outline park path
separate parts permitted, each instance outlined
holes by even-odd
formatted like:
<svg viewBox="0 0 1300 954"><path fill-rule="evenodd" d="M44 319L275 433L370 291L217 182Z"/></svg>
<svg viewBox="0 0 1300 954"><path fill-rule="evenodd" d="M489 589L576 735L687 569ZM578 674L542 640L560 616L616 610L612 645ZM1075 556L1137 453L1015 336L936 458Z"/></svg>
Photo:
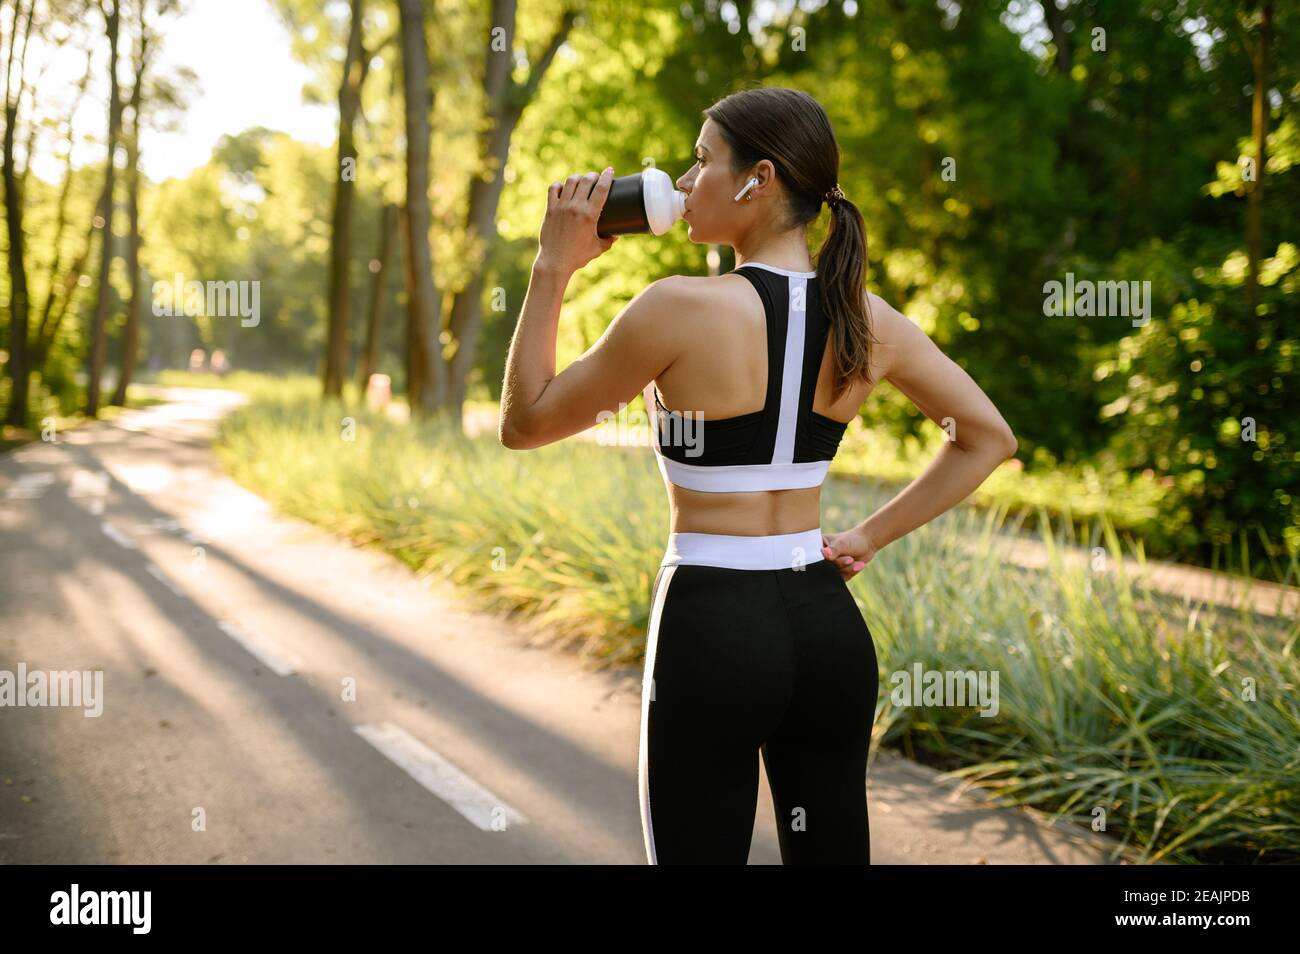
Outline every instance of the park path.
<svg viewBox="0 0 1300 954"><path fill-rule="evenodd" d="M164 389L168 402L74 429L0 456L0 670L103 671L102 711L50 706L0 709L0 863L645 863L637 795L641 670L592 671L568 655L529 646L519 629L501 618L470 611L447 585L416 576L387 554L353 545L284 515L222 475L209 446L217 420L242 398L220 390ZM1034 812L995 807L917 764L886 751L872 764L868 779L874 863L1105 863L1108 838L1073 825L1049 826ZM762 773L750 864L780 864L770 793Z"/></svg>

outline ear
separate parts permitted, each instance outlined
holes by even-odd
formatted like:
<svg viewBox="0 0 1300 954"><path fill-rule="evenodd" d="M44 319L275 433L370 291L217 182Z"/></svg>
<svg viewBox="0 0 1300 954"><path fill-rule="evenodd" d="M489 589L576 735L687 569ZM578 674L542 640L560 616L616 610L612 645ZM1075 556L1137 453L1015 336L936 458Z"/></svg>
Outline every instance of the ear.
<svg viewBox="0 0 1300 954"><path fill-rule="evenodd" d="M761 195L770 194L776 182L776 171L772 162L767 159L762 159L756 165L751 175L759 180L759 184L754 188L754 192Z"/></svg>

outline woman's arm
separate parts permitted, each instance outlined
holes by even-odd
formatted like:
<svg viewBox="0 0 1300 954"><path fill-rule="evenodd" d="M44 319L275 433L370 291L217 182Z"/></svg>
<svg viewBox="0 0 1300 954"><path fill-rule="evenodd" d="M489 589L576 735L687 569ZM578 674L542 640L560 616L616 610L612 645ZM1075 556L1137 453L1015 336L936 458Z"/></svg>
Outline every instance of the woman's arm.
<svg viewBox="0 0 1300 954"><path fill-rule="evenodd" d="M877 296L870 296L876 334L886 346L882 358L884 376L950 436L934 459L907 487L858 526L878 550L948 510L973 492L1001 462L1013 456L1017 447L1016 436L988 397L961 367L945 355L920 328Z"/></svg>
<svg viewBox="0 0 1300 954"><path fill-rule="evenodd" d="M569 277L613 245L617 237L600 238L594 231L615 172L607 166L602 174L571 175L566 183L551 183L533 272L506 359L506 379L502 383L497 439L503 446L522 451L555 443L615 416L677 357L671 318L685 309L690 286L676 277L660 278L625 305L596 342L559 374L555 374L555 335Z"/></svg>
<svg viewBox="0 0 1300 954"><path fill-rule="evenodd" d="M565 266L551 264L539 253L533 263L530 281L508 353L503 384L498 431L499 440L507 447L511 446L509 437L515 429L515 423L523 419L526 411L534 406L547 386L555 377L555 363L558 319L572 271Z"/></svg>
<svg viewBox="0 0 1300 954"><path fill-rule="evenodd" d="M965 450L953 442L946 442L927 468L893 498L860 524L878 550L948 510L980 486L1000 463L1015 454L1016 440L1011 436L1009 445L981 446Z"/></svg>
<svg viewBox="0 0 1300 954"><path fill-rule="evenodd" d="M539 256L507 359L497 439L507 448L521 450L545 446L597 425L610 416L617 417L623 409L674 361L676 354L675 315L690 314L695 306L689 281L673 275L652 283L624 306L594 344L557 375L555 371L557 319L571 271L550 269Z"/></svg>
<svg viewBox="0 0 1300 954"><path fill-rule="evenodd" d="M571 276L614 244L618 236L599 237L595 229L613 179L613 167L606 167L601 174L572 175L563 183L553 182L548 190L547 206L528 288L507 356L497 437L505 447L524 450L550 443L599 423L602 410L614 413L657 373L659 349L646 347L647 337L657 343L658 333L652 323L659 304L658 282L625 306L596 344L557 377L555 369L557 326L565 293Z"/></svg>
<svg viewBox="0 0 1300 954"><path fill-rule="evenodd" d="M992 402L961 366L944 354L925 332L878 296L872 296L872 314L886 326L878 335L889 345L885 359L885 379L909 398L922 413L950 435L923 473L862 523L878 547L884 547L960 503L1004 461L1015 454L1015 435Z"/></svg>

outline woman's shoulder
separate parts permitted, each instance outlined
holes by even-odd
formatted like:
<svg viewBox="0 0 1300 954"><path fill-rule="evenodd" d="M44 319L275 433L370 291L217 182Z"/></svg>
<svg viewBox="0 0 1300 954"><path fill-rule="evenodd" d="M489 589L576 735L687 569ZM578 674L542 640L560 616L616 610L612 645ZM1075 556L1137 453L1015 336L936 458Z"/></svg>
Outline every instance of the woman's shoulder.
<svg viewBox="0 0 1300 954"><path fill-rule="evenodd" d="M643 302L648 334L665 343L677 354L700 347L718 347L719 343L754 334L764 323L764 306L750 284L741 275L728 273L715 276L673 274L656 280L638 296Z"/></svg>
<svg viewBox="0 0 1300 954"><path fill-rule="evenodd" d="M866 296L868 303L868 307L873 318L880 314L888 321L894 321L898 319L910 321L888 301L880 295L868 290Z"/></svg>
<svg viewBox="0 0 1300 954"><path fill-rule="evenodd" d="M703 314L714 313L718 308L733 313L738 305L742 306L752 294L750 283L737 273L725 273L715 276L709 275L675 274L663 277L652 283L646 291L653 290L654 300L666 318L677 317L690 321Z"/></svg>
<svg viewBox="0 0 1300 954"><path fill-rule="evenodd" d="M738 272L729 272L716 275L703 275L683 273L672 274L655 281L654 285L664 285L683 294L700 293L715 289L733 286L737 280L745 281Z"/></svg>

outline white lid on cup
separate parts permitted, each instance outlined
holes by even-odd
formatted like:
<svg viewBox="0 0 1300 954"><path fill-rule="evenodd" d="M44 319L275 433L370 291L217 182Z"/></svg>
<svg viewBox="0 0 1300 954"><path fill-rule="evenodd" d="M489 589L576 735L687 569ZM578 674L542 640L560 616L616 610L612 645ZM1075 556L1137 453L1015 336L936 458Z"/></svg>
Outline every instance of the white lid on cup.
<svg viewBox="0 0 1300 954"><path fill-rule="evenodd" d="M667 173L656 167L647 167L642 172L642 185L647 221L651 232L656 235L662 234L684 215L685 194L676 188Z"/></svg>

